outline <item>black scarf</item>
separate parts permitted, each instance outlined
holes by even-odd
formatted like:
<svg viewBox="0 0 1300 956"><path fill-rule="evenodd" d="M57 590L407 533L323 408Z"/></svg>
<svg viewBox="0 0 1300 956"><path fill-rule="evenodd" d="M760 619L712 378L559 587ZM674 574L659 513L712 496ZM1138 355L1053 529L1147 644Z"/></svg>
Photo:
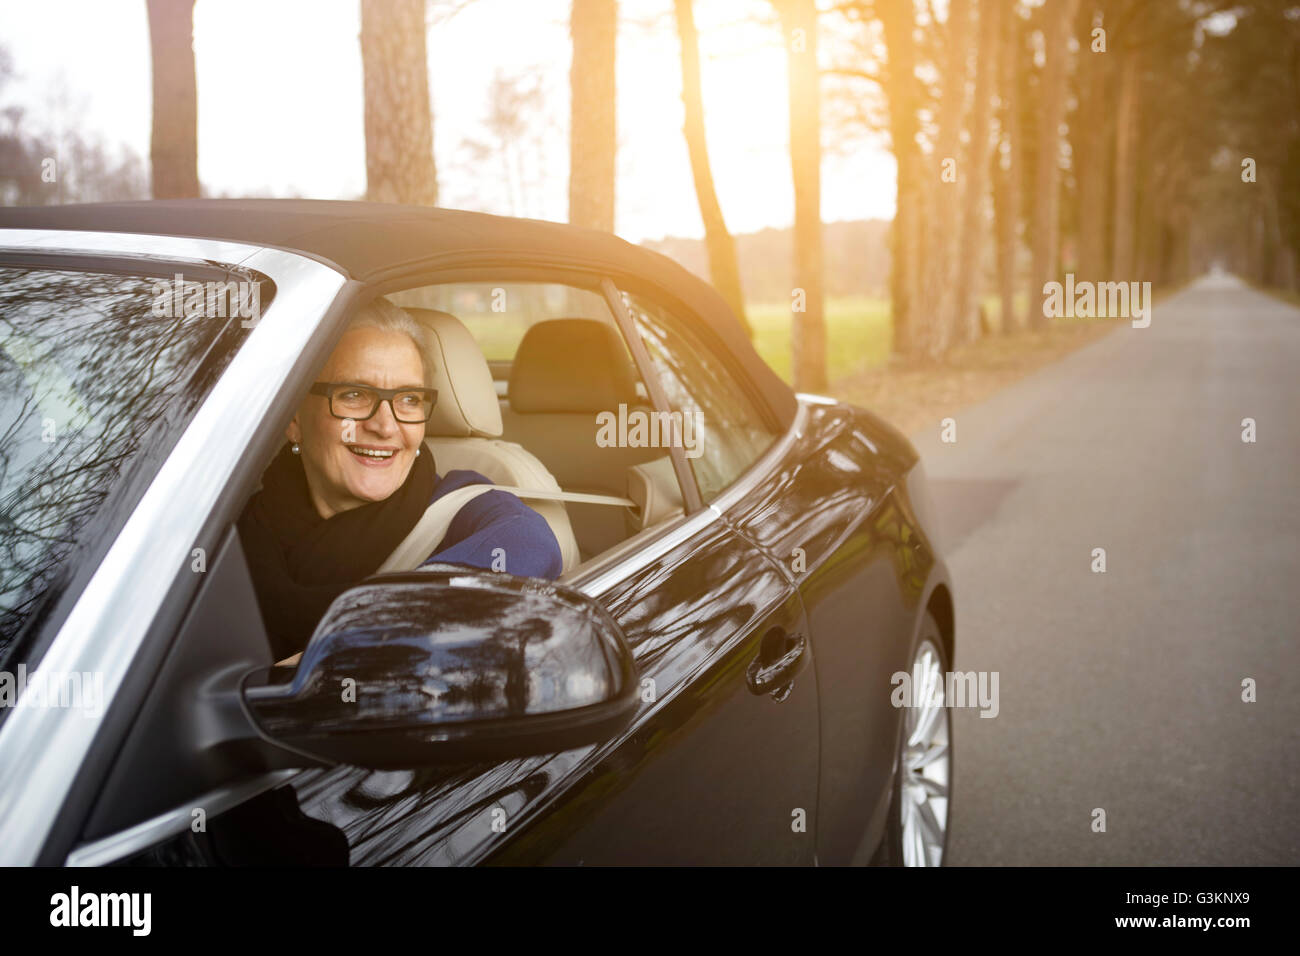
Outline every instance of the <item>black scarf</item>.
<svg viewBox="0 0 1300 956"><path fill-rule="evenodd" d="M312 503L301 458L284 446L264 472L262 489L252 496L237 524L276 661L303 650L330 603L342 592L374 573L416 524L430 503L436 480L435 462L427 447L416 458L404 483L388 498L344 511L324 520Z"/></svg>

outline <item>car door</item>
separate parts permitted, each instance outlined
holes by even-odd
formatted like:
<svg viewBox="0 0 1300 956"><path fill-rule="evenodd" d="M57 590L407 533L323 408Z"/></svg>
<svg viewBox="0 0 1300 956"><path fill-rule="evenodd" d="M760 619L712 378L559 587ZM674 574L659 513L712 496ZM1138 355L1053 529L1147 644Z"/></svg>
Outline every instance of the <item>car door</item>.
<svg viewBox="0 0 1300 956"><path fill-rule="evenodd" d="M702 399L714 424L692 465L705 501L717 506L735 531L760 547L796 579L816 652L822 746L818 831L819 863L862 862L875 845L862 846L863 836L879 831L890 793L899 713L892 705L890 675L905 668L909 640L930 556L898 480L911 462L888 431L875 433L846 406L805 396L788 440L774 446L775 461L751 474L740 475L772 438L716 352L708 368L698 368L708 328L678 307L668 307L642 294L624 297L677 402Z"/></svg>
<svg viewBox="0 0 1300 956"><path fill-rule="evenodd" d="M702 507L659 529L630 553L616 555L572 583L602 602L620 624L637 658L641 704L629 727L610 741L565 752L488 764L396 771L341 767L230 779L216 799L206 795L204 830L189 827L126 853L101 826L97 841L133 863L196 861L232 864L300 861L399 865L491 863L514 864L808 864L815 861L820 733L816 677L802 604L791 574L711 508ZM213 627L226 634L257 631L247 572L239 547L230 547L207 583L208 613L200 605L180 641L196 654L215 645ZM171 708L159 708L160 723L176 724Z"/></svg>
<svg viewBox="0 0 1300 956"><path fill-rule="evenodd" d="M799 596L773 562L707 511L672 528L643 553L610 569L586 586L616 617L636 655L642 691L641 707L627 730L602 745L487 765L403 771L375 771L352 767L305 771L208 822L207 838L181 837L191 856L227 864L281 862L302 859L363 865L532 864L811 864L814 860L818 741L816 684ZM796 647L808 655L784 676L762 674ZM132 860L177 859L176 845Z"/></svg>

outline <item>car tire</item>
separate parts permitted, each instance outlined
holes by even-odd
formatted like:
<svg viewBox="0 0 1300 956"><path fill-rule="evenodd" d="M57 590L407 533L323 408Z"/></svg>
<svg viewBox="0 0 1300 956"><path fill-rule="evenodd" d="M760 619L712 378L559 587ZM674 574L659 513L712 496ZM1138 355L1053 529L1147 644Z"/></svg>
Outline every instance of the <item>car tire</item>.
<svg viewBox="0 0 1300 956"><path fill-rule="evenodd" d="M947 856L953 770L951 709L944 695L944 676L950 672L951 664L937 621L927 610L909 660L913 706L905 707L899 723L897 753L891 802L884 836L872 864L891 866L942 866ZM927 702L925 681L937 679L931 697ZM934 838L935 824L942 830L937 842Z"/></svg>

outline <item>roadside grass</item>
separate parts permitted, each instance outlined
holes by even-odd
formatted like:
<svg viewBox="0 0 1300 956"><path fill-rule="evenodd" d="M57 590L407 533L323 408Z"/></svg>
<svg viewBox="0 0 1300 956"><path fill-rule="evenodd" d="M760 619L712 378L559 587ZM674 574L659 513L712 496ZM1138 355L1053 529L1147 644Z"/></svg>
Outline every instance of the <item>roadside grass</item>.
<svg viewBox="0 0 1300 956"><path fill-rule="evenodd" d="M955 348L937 362L907 360L891 354L893 338L890 304L887 299L856 296L826 300L827 359L830 396L871 409L908 434L934 424L965 406L978 402L1036 370L1116 329L1128 327L1127 319L1097 318L1054 319L1048 328L1001 335L1000 300L996 295L981 299L992 333L969 345ZM791 379L790 331L791 315L786 303L753 304L747 308L758 354L789 383ZM1155 292L1156 303L1179 290L1176 286ZM1016 306L1023 316L1027 297L1021 293Z"/></svg>
<svg viewBox="0 0 1300 956"><path fill-rule="evenodd" d="M826 299L827 376L832 385L855 374L896 363L898 358L891 356L893 333L891 305L888 299L864 296L847 296ZM753 303L747 306L747 315L754 332L754 346L765 362L787 382L792 382L791 337L792 314L787 303ZM1001 326L1000 297L991 295L981 299L991 326L996 330ZM1056 322L1064 327L1109 319L1063 319ZM1017 309L1024 315L1026 297L1024 293L1017 295ZM995 331L985 342L1002 341ZM959 349L954 355L965 354Z"/></svg>
<svg viewBox="0 0 1300 956"><path fill-rule="evenodd" d="M862 296L827 298L825 308L828 375L832 382L861 368L880 366L888 360L894 342L889 299ZM790 335L792 314L789 303L747 304L747 315L754 332L754 344L761 357L787 382L792 381Z"/></svg>

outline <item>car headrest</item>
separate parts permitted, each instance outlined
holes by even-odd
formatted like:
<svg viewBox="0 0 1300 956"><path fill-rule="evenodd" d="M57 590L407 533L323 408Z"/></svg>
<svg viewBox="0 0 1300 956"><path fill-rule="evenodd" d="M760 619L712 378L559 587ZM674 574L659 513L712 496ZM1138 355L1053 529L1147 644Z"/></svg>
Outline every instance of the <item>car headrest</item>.
<svg viewBox="0 0 1300 956"><path fill-rule="evenodd" d="M428 331L430 354L425 357L431 371L431 386L438 390L437 402L426 427L426 435L445 437L498 437L503 433L500 406L489 366L473 336L461 321L449 313L431 309L407 308L408 312Z"/></svg>
<svg viewBox="0 0 1300 956"><path fill-rule="evenodd" d="M634 404L638 401L635 388L636 378L624 344L618 332L608 324L596 320L568 318L543 321L531 326L524 335L513 361L508 392L510 407L517 413L576 413L616 411L620 403Z"/></svg>

